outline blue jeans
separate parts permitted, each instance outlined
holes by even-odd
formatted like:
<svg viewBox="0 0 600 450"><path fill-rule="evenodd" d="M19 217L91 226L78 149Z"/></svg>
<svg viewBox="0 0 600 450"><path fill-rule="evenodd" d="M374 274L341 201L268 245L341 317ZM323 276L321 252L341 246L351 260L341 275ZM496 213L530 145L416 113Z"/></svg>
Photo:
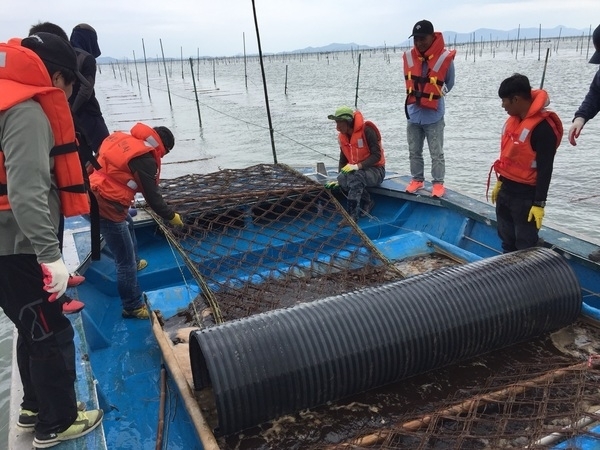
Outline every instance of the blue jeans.
<svg viewBox="0 0 600 450"><path fill-rule="evenodd" d="M445 173L445 164L443 148L443 140L445 123L443 118L436 123L424 125L407 122L407 137L409 152L410 167L412 178L417 181L424 181L424 167L423 150L425 138L427 140L430 155L432 160L431 174L433 183L443 184Z"/></svg>
<svg viewBox="0 0 600 450"><path fill-rule="evenodd" d="M137 243L133 226L133 221L129 215L126 220L122 222L114 222L101 218L100 221L100 230L113 256L116 267L118 292L121 298L123 309L130 311L138 308L143 305L142 293L138 283L137 272Z"/></svg>

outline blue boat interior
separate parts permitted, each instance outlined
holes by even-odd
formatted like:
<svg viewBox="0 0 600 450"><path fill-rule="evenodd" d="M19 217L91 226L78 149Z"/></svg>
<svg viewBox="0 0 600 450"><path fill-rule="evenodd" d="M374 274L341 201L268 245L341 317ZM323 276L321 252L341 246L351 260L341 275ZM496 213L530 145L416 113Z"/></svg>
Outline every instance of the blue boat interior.
<svg viewBox="0 0 600 450"><path fill-rule="evenodd" d="M160 375L157 369L163 362L148 321L122 319L116 280L115 266L108 248L103 248L101 260L89 262L85 270L86 282L71 291L71 296L81 299L86 305L83 311L71 317L77 329L78 361L87 361L78 368L77 390L81 400L93 400L97 390L97 402L106 412L103 427L103 433L122 448L149 449L155 447L160 398ZM465 263L500 254L501 248L495 229L495 212L492 206L450 191L441 199L404 193L408 177L396 177L385 180L381 186L371 190L376 205L369 216L359 218L359 227L383 256L392 261L438 253L446 255L459 262ZM202 291L178 250L168 243L160 229L152 220L136 223L136 234L141 257L148 261L148 267L138 273L140 284L147 296L149 307L168 319L185 309ZM594 265L583 256L596 249L592 244L557 231L544 228L540 233L546 244L567 257L580 280L584 301L584 313L597 314L600 307L598 292L594 291L596 272ZM169 449L202 448L183 403L178 398L176 387L170 379L167 383L165 422L169 430L165 435ZM273 222L273 237L278 239L272 250L278 254L279 268L271 262L265 265L265 275L287 270L286 252L296 257L300 247L296 243L305 239L301 225L293 221ZM253 256L259 243L254 242L246 248L223 248L222 254L207 254L202 247L189 249L190 258L212 259L215 264L227 264L224 258L242 259L249 265L260 264ZM345 230L331 227L309 250L319 249L323 258L329 258L326 242ZM82 262L90 250L89 231L76 231L73 236ZM67 221L66 228L77 229L80 225L77 218ZM249 276L242 267L235 277L246 282ZM86 438L97 441L103 439L101 431ZM190 447L190 442L197 442L197 447ZM252 232L250 223L246 232Z"/></svg>

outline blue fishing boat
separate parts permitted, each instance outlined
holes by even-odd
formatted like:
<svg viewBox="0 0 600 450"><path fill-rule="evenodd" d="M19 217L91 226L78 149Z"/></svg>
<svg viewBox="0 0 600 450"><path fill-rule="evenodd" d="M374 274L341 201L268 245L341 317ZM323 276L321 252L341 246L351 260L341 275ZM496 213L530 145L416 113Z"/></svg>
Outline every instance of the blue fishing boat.
<svg viewBox="0 0 600 450"><path fill-rule="evenodd" d="M85 437L60 444L61 449L127 449L312 448L416 448L417 439L457 440L457 426L448 426L449 415L473 429L460 428L460 440L481 443L488 432L488 448L598 448L597 412L582 408L600 404L593 386L600 375L592 343L569 358L562 355L537 373L523 372L494 386L475 386L473 379L447 388L462 394L433 411L419 407L392 417L373 407L352 414L372 417L344 433L319 430L285 439L252 438L252 434L297 422L315 423L310 411L327 406L338 420L345 399L363 395L355 407L379 389L421 389L422 375L502 351L511 353L516 346L580 324L588 338L595 335L600 318L600 266L586 258L597 246L580 237L544 226L539 235L544 239L537 248L503 255L496 230L494 207L448 189L442 198L430 197L430 185L413 195L404 192L410 177L389 174L380 187L370 189L376 207L354 222L345 211L343 194L323 189L337 175L320 164L313 170L266 164L242 169L166 180L161 184L166 199L186 220L182 230L169 226L139 205L135 219L139 253L149 264L138 276L152 313L151 321L122 319L112 254L104 247L100 260L91 260L88 224L81 218L67 220L71 262L87 280L70 293L86 302L83 311L69 316L77 334L77 396L88 408L101 407L105 413L102 425ZM31 448L32 433L11 427L9 449ZM516 418L513 409L521 397L524 405L543 404L546 409ZM16 367L13 371L11 416L15 424L20 397ZM566 377L573 393L556 404L553 385L566 393ZM491 416L480 436L474 426ZM505 425L513 418L524 427ZM504 422L503 432L489 425ZM507 371L513 362L497 365ZM560 409L573 400L573 408Z"/></svg>

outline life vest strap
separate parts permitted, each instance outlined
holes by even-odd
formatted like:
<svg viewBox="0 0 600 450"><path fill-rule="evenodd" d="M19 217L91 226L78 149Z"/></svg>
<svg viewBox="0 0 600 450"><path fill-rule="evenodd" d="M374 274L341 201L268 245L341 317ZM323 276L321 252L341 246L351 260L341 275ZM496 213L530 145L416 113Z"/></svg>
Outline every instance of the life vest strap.
<svg viewBox="0 0 600 450"><path fill-rule="evenodd" d="M70 142L72 143L68 143L56 146L53 147L50 152L50 156L53 157L74 152L77 152L77 147L75 142Z"/></svg>

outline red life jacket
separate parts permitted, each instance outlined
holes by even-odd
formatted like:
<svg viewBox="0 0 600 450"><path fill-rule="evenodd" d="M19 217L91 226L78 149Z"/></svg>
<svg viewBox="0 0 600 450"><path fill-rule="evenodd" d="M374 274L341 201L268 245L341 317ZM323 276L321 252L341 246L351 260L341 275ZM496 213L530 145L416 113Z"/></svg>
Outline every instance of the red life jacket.
<svg viewBox="0 0 600 450"><path fill-rule="evenodd" d="M100 146L98 159L101 169L94 171L89 177L92 191L97 193L105 199L116 202L126 207L130 205L135 196L136 192L141 192L141 188L135 180L128 165L131 159L151 152L155 159L158 169L156 180L157 185L160 179L161 159L167 152L157 132L152 128L142 123L138 123L131 129L130 134L122 132L115 132L108 136Z"/></svg>
<svg viewBox="0 0 600 450"><path fill-rule="evenodd" d="M501 150L499 159L494 162L493 167L498 174L512 181L535 186L537 179L536 153L531 146L531 133L539 123L547 119L553 130L557 140L556 149L560 144L563 134L562 122L555 112L545 109L549 102L547 93L543 90L532 90L533 101L526 116L522 121L519 117L513 116L509 117L504 126L501 141Z"/></svg>
<svg viewBox="0 0 600 450"><path fill-rule="evenodd" d="M456 54L456 50L449 51L445 47L443 36L440 32L434 32L435 38L430 48L422 55L414 46L410 52L403 53L404 71L407 98L406 103L411 104L415 103L423 107L437 110L439 99L444 95L442 90L446 77L448 69ZM423 74L423 62L427 62L427 73Z"/></svg>
<svg viewBox="0 0 600 450"><path fill-rule="evenodd" d="M54 146L49 152L49 156L55 159L53 172L59 192L62 214L67 217L89 213L89 199L85 189L83 173L78 154L74 126L68 102L64 92L60 89L53 87L48 71L39 57L32 51L20 45L20 40L14 39L7 43L0 43L0 111L5 111L14 106L29 99L37 101L41 106L50 123L54 137ZM10 210L4 152L0 150L0 210Z"/></svg>
<svg viewBox="0 0 600 450"><path fill-rule="evenodd" d="M381 141L381 134L375 124L370 121L364 121L364 117L360 111L355 111L354 116L354 121L353 132L350 138L345 134L339 133L338 138L341 150L350 164L359 164L370 156L370 152L364 131L366 126L368 126L376 131L378 143L381 151L381 159L374 165L378 167L385 165L385 161L384 150Z"/></svg>

